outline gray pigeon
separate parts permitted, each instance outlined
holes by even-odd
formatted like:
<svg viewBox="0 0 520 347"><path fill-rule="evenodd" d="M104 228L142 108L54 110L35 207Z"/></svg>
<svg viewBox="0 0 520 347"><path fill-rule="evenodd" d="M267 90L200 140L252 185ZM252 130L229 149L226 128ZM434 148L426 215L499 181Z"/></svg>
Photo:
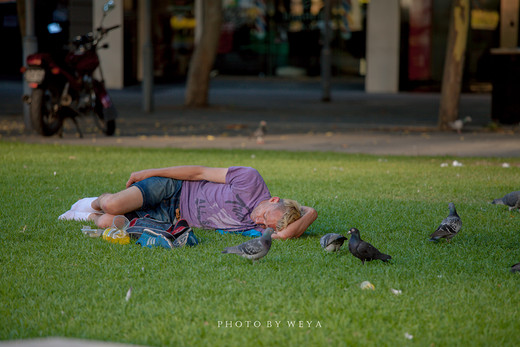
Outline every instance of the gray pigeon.
<svg viewBox="0 0 520 347"><path fill-rule="evenodd" d="M499 199L494 199L491 204L505 205L509 206L510 211L516 208L520 210L520 191L515 191L505 195L505 196Z"/></svg>
<svg viewBox="0 0 520 347"><path fill-rule="evenodd" d="M452 122L449 122L448 125L454 130L455 130L460 134L464 125L464 124L468 123L472 121L472 118L469 116L467 116L463 119L458 119Z"/></svg>
<svg viewBox="0 0 520 347"><path fill-rule="evenodd" d="M360 236L359 230L355 228L351 228L348 233L351 235L348 245L349 246L349 250L353 255L361 260L363 265L365 261L370 261L378 259L384 262L388 262L392 256L382 253L371 244L362 240Z"/></svg>
<svg viewBox="0 0 520 347"><path fill-rule="evenodd" d="M438 227L430 236L430 241L437 241L442 238L446 238L448 241L456 235L460 230L462 226L462 222L459 216L456 211L454 203L449 203L449 209L450 213L441 223Z"/></svg>
<svg viewBox="0 0 520 347"><path fill-rule="evenodd" d="M329 233L321 237L320 242L321 246L327 251L330 252L339 251L344 242L347 238L344 236L340 234L334 233Z"/></svg>
<svg viewBox="0 0 520 347"><path fill-rule="evenodd" d="M512 265L511 268L511 272L520 272L520 263L519 263Z"/></svg>
<svg viewBox="0 0 520 347"><path fill-rule="evenodd" d="M264 137L267 131L266 122L265 120L261 120L258 127L253 133L253 135L256 139L256 142L259 144L264 144Z"/></svg>
<svg viewBox="0 0 520 347"><path fill-rule="evenodd" d="M265 256L269 252L271 245L272 241L271 236L274 232L274 229L268 227L263 233L261 237L249 240L239 245L225 248L221 253L229 253L236 254L248 259L251 259L253 262Z"/></svg>

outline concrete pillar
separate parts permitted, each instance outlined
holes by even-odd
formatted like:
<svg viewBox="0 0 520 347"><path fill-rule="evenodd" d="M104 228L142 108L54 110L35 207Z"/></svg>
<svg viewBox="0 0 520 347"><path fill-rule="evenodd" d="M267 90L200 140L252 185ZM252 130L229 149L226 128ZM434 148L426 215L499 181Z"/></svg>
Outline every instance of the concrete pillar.
<svg viewBox="0 0 520 347"><path fill-rule="evenodd" d="M37 39L35 35L34 14L34 0L25 0L25 35L23 38L23 66L26 66L26 58L31 54L36 53L38 48ZM28 131L32 130L32 124L30 118L30 114L29 105L23 102L23 117L25 130ZM23 83L23 88L24 95L31 95L31 88L26 84L28 83Z"/></svg>
<svg viewBox="0 0 520 347"><path fill-rule="evenodd" d="M400 7L399 0L371 0L368 5L367 20L367 35L366 42L367 72L365 82L365 91L371 93L397 93L399 89L400 18Z"/></svg>
<svg viewBox="0 0 520 347"><path fill-rule="evenodd" d="M101 65L107 89L122 89L124 86L124 26L124 8L122 2L116 1L116 7L103 19L103 27L110 27L116 25L120 25L120 27L109 32L101 44L109 44L109 49L99 49L98 52L100 59ZM103 16L103 6L107 0L93 0L93 28L94 32L100 26Z"/></svg>
<svg viewBox="0 0 520 347"><path fill-rule="evenodd" d="M519 11L519 0L500 0L500 46L502 48L518 48L518 33Z"/></svg>

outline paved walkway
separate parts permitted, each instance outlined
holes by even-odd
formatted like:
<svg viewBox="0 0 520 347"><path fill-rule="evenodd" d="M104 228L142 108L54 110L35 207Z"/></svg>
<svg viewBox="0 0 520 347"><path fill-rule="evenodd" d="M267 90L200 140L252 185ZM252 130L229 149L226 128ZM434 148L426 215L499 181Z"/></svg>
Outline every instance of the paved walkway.
<svg viewBox="0 0 520 347"><path fill-rule="evenodd" d="M116 136L110 137L103 136L96 131L90 118L79 118L85 137L78 138L72 122L67 120L63 138L24 134L20 100L22 85L20 81L0 82L0 139L7 141L117 146L193 148L257 149L303 151L328 151L385 155L436 155L520 157L520 129L516 126L493 127L491 120L491 94L462 94L460 101L459 114L461 118L469 116L473 119L460 134L454 132L440 132L436 130L440 98L440 93L367 94L363 90L362 80L352 79L345 81L337 80L332 83L332 102L321 102L321 83L316 79L298 80L218 77L211 83L209 108L189 109L183 106L184 84L156 85L154 95L154 113L142 112L142 97L140 85L109 91L119 112ZM267 134L260 145L251 135L261 120L267 121Z"/></svg>
<svg viewBox="0 0 520 347"><path fill-rule="evenodd" d="M18 340L4 341L0 341L0 347L138 347L141 345L136 345L117 343L101 341L89 340L84 340L71 338L55 337L49 337L47 338L39 338Z"/></svg>

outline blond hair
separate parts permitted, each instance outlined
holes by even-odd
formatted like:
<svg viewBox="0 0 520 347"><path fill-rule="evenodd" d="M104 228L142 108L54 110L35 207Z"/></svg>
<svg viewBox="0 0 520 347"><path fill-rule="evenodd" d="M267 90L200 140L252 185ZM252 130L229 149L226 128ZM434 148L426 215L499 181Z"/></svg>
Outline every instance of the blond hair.
<svg viewBox="0 0 520 347"><path fill-rule="evenodd" d="M288 225L299 219L302 215L301 206L297 201L289 199L280 199L277 209L278 209L284 212L282 218L277 222L276 229L278 231L285 229Z"/></svg>

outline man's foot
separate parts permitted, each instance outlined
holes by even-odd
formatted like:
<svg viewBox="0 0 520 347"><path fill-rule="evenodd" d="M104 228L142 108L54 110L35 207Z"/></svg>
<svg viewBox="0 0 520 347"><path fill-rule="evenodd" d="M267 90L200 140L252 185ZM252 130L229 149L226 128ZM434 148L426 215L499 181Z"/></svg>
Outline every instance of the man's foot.
<svg viewBox="0 0 520 347"><path fill-rule="evenodd" d="M97 213L85 212L70 210L59 216L58 220L72 220L81 221L94 220L94 216L99 216L99 214Z"/></svg>
<svg viewBox="0 0 520 347"><path fill-rule="evenodd" d="M94 209L92 205L92 204L96 199L97 201L97 197L91 197L89 198L84 198L79 200L74 204L72 205L71 210L71 211L84 212L95 213L101 211L98 209Z"/></svg>

